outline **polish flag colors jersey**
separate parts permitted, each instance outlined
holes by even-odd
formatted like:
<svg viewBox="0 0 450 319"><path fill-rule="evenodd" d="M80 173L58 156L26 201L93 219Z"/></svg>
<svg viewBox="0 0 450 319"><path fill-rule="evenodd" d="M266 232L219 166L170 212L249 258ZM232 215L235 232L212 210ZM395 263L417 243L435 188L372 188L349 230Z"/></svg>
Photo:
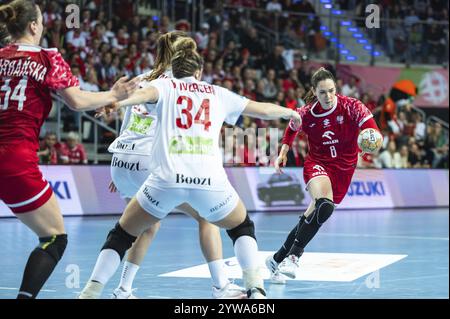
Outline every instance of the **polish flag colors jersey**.
<svg viewBox="0 0 450 319"><path fill-rule="evenodd" d="M0 144L14 144L26 141L30 142L38 149L38 139L41 126L47 117L52 107L51 90L58 90L79 85L78 80L71 72L70 68L56 49L45 49L38 46L21 44L13 44L0 49Z"/></svg>
<svg viewBox="0 0 450 319"><path fill-rule="evenodd" d="M324 110L317 101L297 109L302 118L302 122L301 127L297 127L292 120L286 130L283 140L283 144L291 145L297 134L300 130L306 134L308 138L309 153L306 159L318 163L326 163L326 165L339 169L347 170L356 167L358 153L357 138L362 125L373 116L368 108L361 102L357 99L340 95L336 95L337 99L337 104L328 110Z"/></svg>
<svg viewBox="0 0 450 319"><path fill-rule="evenodd" d="M227 188L228 179L222 164L222 157L219 147L219 135L223 122L234 125L248 103L248 99L240 96L224 88L199 81L192 77L187 77L182 79L157 79L150 84L159 91L159 98L156 104L156 109L158 120L155 136L155 143L152 150L151 173L148 180L165 187L194 188L198 189L223 191Z"/></svg>

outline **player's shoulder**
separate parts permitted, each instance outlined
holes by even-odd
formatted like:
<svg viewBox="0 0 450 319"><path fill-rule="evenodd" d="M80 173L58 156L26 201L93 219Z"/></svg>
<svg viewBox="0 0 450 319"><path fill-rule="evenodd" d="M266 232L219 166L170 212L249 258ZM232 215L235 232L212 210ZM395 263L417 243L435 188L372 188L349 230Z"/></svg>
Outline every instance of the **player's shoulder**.
<svg viewBox="0 0 450 319"><path fill-rule="evenodd" d="M361 103L361 101L356 98L342 95L338 94L336 94L338 99L338 103L346 107L352 107L356 105Z"/></svg>
<svg viewBox="0 0 450 319"><path fill-rule="evenodd" d="M311 111L313 107L317 104L317 100L315 100L302 106L298 108L297 107L297 112L302 115L311 114Z"/></svg>

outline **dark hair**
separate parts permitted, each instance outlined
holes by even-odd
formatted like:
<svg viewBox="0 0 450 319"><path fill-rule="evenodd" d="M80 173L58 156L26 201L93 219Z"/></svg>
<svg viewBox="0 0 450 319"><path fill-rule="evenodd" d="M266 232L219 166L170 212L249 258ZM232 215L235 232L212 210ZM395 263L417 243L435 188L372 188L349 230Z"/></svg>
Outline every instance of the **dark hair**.
<svg viewBox="0 0 450 319"><path fill-rule="evenodd" d="M34 0L15 0L0 6L0 42L9 42L9 37L14 38L18 38L24 35L29 23L33 21L37 21L38 17L38 13L37 6Z"/></svg>
<svg viewBox="0 0 450 319"><path fill-rule="evenodd" d="M175 78L181 78L191 76L193 75L195 71L202 69L203 65L203 60L201 56L197 53L197 46L195 42L192 38L179 38L173 45L175 52L172 58L172 72Z"/></svg>
<svg viewBox="0 0 450 319"><path fill-rule="evenodd" d="M187 37L187 34L181 31L172 31L160 36L157 41L157 53L155 63L155 67L149 75L144 78L145 81L151 81L158 78L169 68L171 64L171 60L175 51L173 47L174 42L178 39L182 37Z"/></svg>
<svg viewBox="0 0 450 319"><path fill-rule="evenodd" d="M336 83L335 79L332 73L324 68L325 67L322 67L312 74L311 81L312 86L309 91L305 94L304 100L306 104L309 104L315 100L316 98L314 94L314 91L317 87L319 82L327 79L331 79L334 83Z"/></svg>

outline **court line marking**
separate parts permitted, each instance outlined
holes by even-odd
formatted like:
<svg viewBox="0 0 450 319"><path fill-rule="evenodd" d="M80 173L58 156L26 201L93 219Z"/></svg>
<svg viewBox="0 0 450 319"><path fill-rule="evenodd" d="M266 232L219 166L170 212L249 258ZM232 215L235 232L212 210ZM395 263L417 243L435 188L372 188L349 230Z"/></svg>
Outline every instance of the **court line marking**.
<svg viewBox="0 0 450 319"><path fill-rule="evenodd" d="M389 235L364 234L340 233L330 233L324 232L319 235L322 236L345 237L352 237L383 238L400 239L423 240L432 240L449 241L449 237L435 237L415 236ZM174 227L170 226L168 227L162 226L161 229L178 230L176 231L183 230L198 230L198 227ZM286 235L288 231L263 230L257 229L256 232L259 233L266 233L281 234Z"/></svg>

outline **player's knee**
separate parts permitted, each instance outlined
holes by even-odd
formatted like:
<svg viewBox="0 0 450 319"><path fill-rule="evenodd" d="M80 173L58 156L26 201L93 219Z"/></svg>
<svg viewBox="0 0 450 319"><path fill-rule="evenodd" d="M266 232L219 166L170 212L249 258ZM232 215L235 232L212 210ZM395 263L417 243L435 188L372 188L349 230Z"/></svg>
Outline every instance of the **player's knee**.
<svg viewBox="0 0 450 319"><path fill-rule="evenodd" d="M227 232L229 236L232 240L234 245L237 239L242 236L249 236L255 239L256 240L254 224L252 220L251 221L248 215L247 215L245 220L239 225L233 229L227 230Z"/></svg>
<svg viewBox="0 0 450 319"><path fill-rule="evenodd" d="M316 219L318 224L321 225L327 221L328 219L332 214L335 208L334 202L331 200L327 198L320 198L315 202L315 206L316 214L317 218Z"/></svg>
<svg viewBox="0 0 450 319"><path fill-rule="evenodd" d="M121 227L119 223L116 223L115 227L108 233L107 240L101 250L108 249L112 249L116 251L119 255L121 260L122 260L127 250L131 247L133 243L137 238L128 233Z"/></svg>
<svg viewBox="0 0 450 319"><path fill-rule="evenodd" d="M47 237L40 237L39 239L40 243L39 248L42 250L46 251L49 255L53 257L56 262L59 262L63 255L67 245L67 234L62 234L58 235L55 235Z"/></svg>

